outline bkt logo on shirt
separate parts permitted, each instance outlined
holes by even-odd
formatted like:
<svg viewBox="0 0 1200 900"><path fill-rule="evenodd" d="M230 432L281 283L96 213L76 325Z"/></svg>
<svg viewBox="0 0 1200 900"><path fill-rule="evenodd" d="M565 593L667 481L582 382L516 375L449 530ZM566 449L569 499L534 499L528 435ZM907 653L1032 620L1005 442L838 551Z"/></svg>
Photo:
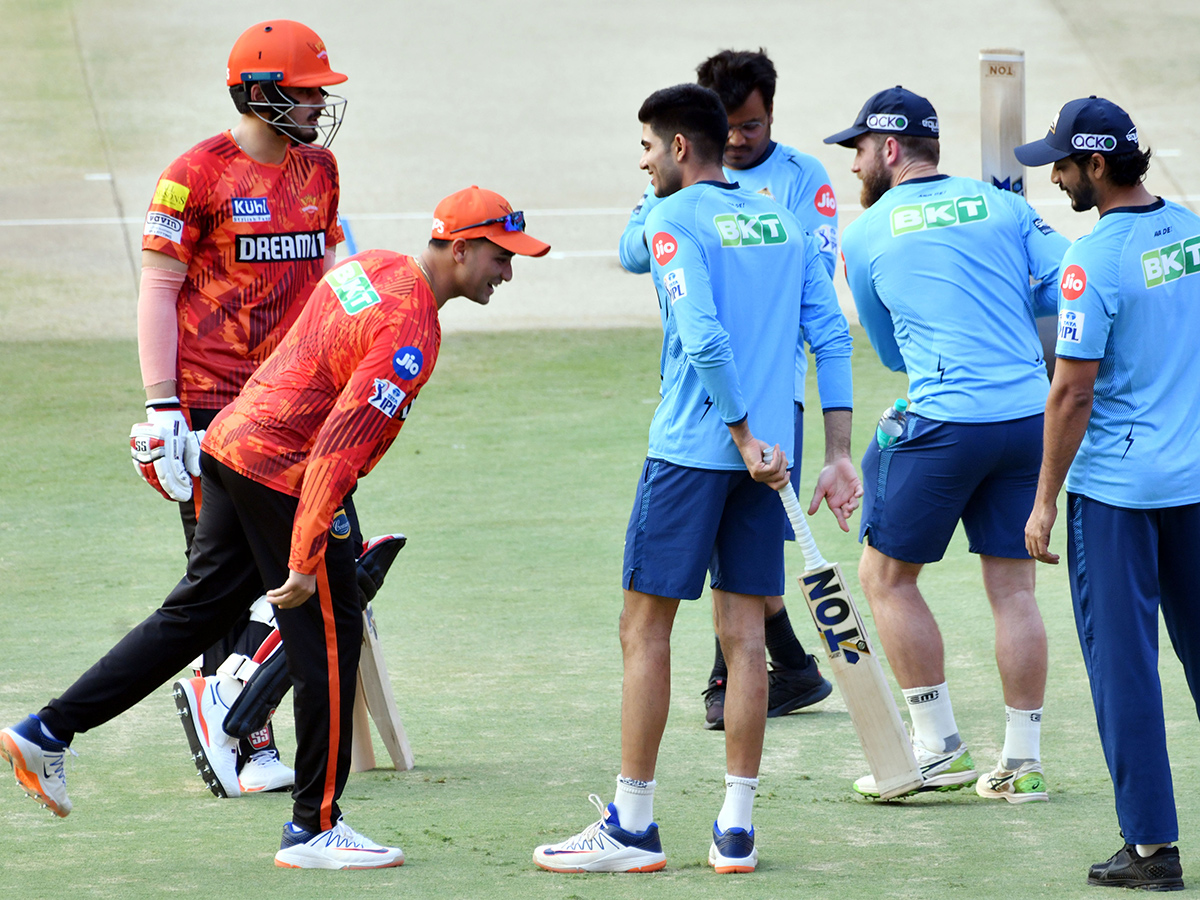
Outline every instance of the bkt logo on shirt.
<svg viewBox="0 0 1200 900"><path fill-rule="evenodd" d="M381 302L381 298L374 288L360 263L356 260L351 260L330 271L324 279L334 293L346 313L352 316L372 306Z"/></svg>
<svg viewBox="0 0 1200 900"><path fill-rule="evenodd" d="M987 219L989 214L987 205L983 195L944 199L923 204L897 206L891 213L891 230L893 237L922 230L970 224Z"/></svg>
<svg viewBox="0 0 1200 900"><path fill-rule="evenodd" d="M252 222L264 222L272 220L268 204L267 198L244 198L236 197L231 200L232 205L233 221L237 223Z"/></svg>
<svg viewBox="0 0 1200 900"><path fill-rule="evenodd" d="M1085 315L1082 311L1064 309L1059 311L1059 321L1057 339L1061 341L1076 343L1081 343Z"/></svg>
<svg viewBox="0 0 1200 900"><path fill-rule="evenodd" d="M1189 239L1145 252L1141 259L1146 288L1152 288L1185 276L1200 272L1200 234Z"/></svg>
<svg viewBox="0 0 1200 900"><path fill-rule="evenodd" d="M385 379L375 378L372 395L368 400L369 404L379 410L390 418L394 417L399 410L407 395L400 387Z"/></svg>
<svg viewBox="0 0 1200 900"><path fill-rule="evenodd" d="M395 353L393 359L393 369L400 378L407 380L415 379L423 369L423 355L420 349L414 346L406 346Z"/></svg>
<svg viewBox="0 0 1200 900"><path fill-rule="evenodd" d="M668 264L674 256L678 248L678 244L674 236L666 232L659 232L655 234L650 248L657 263L661 266Z"/></svg>
<svg viewBox="0 0 1200 900"><path fill-rule="evenodd" d="M908 120L904 115L896 114L887 114L877 113L867 117L865 124L871 131L903 131L908 125Z"/></svg>
<svg viewBox="0 0 1200 900"><path fill-rule="evenodd" d="M827 217L834 217L837 213L837 205L835 196L832 188L828 185L823 185L816 193L814 200L814 205L818 212Z"/></svg>
<svg viewBox="0 0 1200 900"><path fill-rule="evenodd" d="M1117 145L1117 139L1110 135L1080 133L1072 136L1071 142L1073 149L1084 151L1113 151Z"/></svg>
<svg viewBox="0 0 1200 900"><path fill-rule="evenodd" d="M1064 271L1060 283L1060 290L1064 299L1071 301L1078 299L1085 291L1087 284L1087 277L1085 272L1079 265L1070 265Z"/></svg>
<svg viewBox="0 0 1200 900"><path fill-rule="evenodd" d="M768 213L755 216L748 216L744 214L722 214L715 216L713 220L720 237L723 248L747 246L782 244L789 239L782 222L777 214Z"/></svg>
<svg viewBox="0 0 1200 900"><path fill-rule="evenodd" d="M241 262L260 262L325 259L325 233L320 231L261 235L237 235L236 252L236 261Z"/></svg>

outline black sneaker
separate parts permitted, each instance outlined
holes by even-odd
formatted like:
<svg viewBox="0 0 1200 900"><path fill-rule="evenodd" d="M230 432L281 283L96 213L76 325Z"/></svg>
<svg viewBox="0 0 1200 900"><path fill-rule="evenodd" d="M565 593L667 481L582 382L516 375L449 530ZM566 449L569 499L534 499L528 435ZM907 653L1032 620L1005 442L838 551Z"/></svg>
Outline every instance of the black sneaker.
<svg viewBox="0 0 1200 900"><path fill-rule="evenodd" d="M1108 860L1091 866L1087 881L1091 885L1122 887L1152 891L1172 891L1184 889L1179 851L1177 847L1162 847L1149 857L1140 857L1134 845L1127 843Z"/></svg>
<svg viewBox="0 0 1200 900"><path fill-rule="evenodd" d="M808 658L808 665L802 669L785 669L772 664L769 676L768 717L779 717L816 703L826 698L832 691L832 684L820 674L815 658L810 654Z"/></svg>
<svg viewBox="0 0 1200 900"><path fill-rule="evenodd" d="M710 678L708 685L702 693L706 709L706 716L704 726L706 730L724 730L724 717L723 713L726 688L726 680L722 678Z"/></svg>

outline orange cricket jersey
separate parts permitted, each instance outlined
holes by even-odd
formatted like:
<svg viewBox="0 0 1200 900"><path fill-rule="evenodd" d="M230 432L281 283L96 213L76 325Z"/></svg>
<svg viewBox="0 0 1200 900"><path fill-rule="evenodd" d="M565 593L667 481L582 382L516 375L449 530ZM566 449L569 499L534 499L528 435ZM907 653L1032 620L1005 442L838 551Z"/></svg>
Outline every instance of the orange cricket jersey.
<svg viewBox="0 0 1200 900"><path fill-rule="evenodd" d="M178 303L180 343L177 359L177 387L184 408L219 409L232 400L257 366L269 355L296 318L323 272L325 253L344 239L337 218L339 195L337 164L331 152L321 147L291 145L281 165L260 164L242 152L228 131L200 143L173 162L160 176L145 222L142 248L164 253L189 265Z"/></svg>
<svg viewBox="0 0 1200 900"><path fill-rule="evenodd" d="M435 298L413 259L390 251L372 250L352 256L334 268L321 280L297 321L268 360L253 374L235 401L220 412L205 434L203 450L250 479L300 499L294 521L289 568L310 575L323 554L334 514L358 479L370 472L398 434L413 401L435 367L441 336Z"/></svg>

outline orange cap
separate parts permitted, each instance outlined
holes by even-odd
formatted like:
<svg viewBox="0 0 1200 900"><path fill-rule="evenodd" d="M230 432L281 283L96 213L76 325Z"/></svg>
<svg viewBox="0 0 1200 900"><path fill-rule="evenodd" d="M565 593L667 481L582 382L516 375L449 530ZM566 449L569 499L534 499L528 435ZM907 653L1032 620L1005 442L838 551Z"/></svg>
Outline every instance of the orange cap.
<svg viewBox="0 0 1200 900"><path fill-rule="evenodd" d="M227 70L227 86L240 85L247 75L254 76L248 80L275 81L283 86L306 87L323 87L347 81L347 75L331 71L325 46L318 35L305 25L291 20L273 20L260 23L248 29L237 39L230 53Z"/></svg>
<svg viewBox="0 0 1200 900"><path fill-rule="evenodd" d="M443 240L486 238L499 246L516 254L539 257L549 252L551 246L524 233L524 217L522 211L514 211L508 201L500 195L474 185L444 198L436 208L432 225L431 238Z"/></svg>

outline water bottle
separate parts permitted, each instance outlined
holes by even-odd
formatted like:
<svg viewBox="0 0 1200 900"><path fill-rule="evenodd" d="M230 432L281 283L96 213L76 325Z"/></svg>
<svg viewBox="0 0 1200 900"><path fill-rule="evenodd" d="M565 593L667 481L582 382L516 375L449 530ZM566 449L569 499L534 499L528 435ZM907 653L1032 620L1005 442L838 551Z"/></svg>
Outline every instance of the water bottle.
<svg viewBox="0 0 1200 900"><path fill-rule="evenodd" d="M879 419L876 435L877 443L880 449L885 449L895 443L904 432L908 403L906 399L901 398L896 400L893 406L888 408Z"/></svg>

